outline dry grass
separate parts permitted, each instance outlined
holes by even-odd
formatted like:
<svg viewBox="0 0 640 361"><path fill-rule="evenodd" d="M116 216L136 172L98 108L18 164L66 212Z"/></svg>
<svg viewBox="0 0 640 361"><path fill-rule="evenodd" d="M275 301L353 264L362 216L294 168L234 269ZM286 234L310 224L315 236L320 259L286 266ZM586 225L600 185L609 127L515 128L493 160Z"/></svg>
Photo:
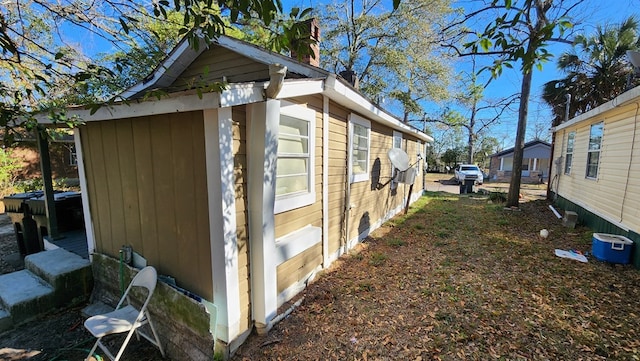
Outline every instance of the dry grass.
<svg viewBox="0 0 640 361"><path fill-rule="evenodd" d="M373 234L358 250L332 267L306 289L303 304L264 338L253 335L236 355L235 360L589 360L632 360L640 357L640 321L636 315L640 304L640 273L631 266L605 264L590 257L587 264L555 257L554 248L590 251L591 231L585 228L570 230L562 227L543 201L524 203L519 212L505 211L502 206L488 203L484 198L432 193L413 206L409 215L395 218ZM550 230L550 237L543 240L537 236L542 228Z"/></svg>

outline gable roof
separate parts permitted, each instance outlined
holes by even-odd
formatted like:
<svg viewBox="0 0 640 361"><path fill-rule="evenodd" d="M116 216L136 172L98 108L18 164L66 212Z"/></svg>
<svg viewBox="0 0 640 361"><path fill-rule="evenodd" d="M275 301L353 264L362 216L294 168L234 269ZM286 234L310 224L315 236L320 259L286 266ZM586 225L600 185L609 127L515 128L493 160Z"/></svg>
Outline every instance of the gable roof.
<svg viewBox="0 0 640 361"><path fill-rule="evenodd" d="M528 142L524 144L524 149L525 151L529 150L533 148L540 147L548 149L549 153L549 157L550 155L551 144L547 142L545 142L541 140L534 140ZM497 153L491 155L490 157L500 157L514 153L514 147L507 149Z"/></svg>
<svg viewBox="0 0 640 361"><path fill-rule="evenodd" d="M151 74L135 85L120 94L121 98L129 100L139 98L151 89L161 89L170 86L194 61L200 55L214 45L242 54L258 62L266 65L278 63L287 67L289 73L293 73L308 78L323 78L331 74L327 71L295 60L287 56L269 51L253 44L230 37L222 35L208 45L202 39L196 51L189 43L185 37L154 70Z"/></svg>

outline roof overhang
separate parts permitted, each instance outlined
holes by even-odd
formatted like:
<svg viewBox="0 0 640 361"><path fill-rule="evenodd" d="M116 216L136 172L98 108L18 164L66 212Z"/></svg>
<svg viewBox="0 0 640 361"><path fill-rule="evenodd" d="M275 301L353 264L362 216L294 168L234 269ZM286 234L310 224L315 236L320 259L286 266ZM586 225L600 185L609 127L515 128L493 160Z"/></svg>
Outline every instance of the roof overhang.
<svg viewBox="0 0 640 361"><path fill-rule="evenodd" d="M324 94L337 103L355 111L359 112L366 117L371 119L379 123L401 131L405 133L409 133L421 140L430 143L434 142L434 138L402 122L393 116L376 106L358 92L349 86L344 80L340 79L334 74L330 74L325 81Z"/></svg>
<svg viewBox="0 0 640 361"><path fill-rule="evenodd" d="M618 96L612 100L578 116L571 119L570 120L550 129L553 133L558 131L598 116L601 114L614 109L620 107L634 103L640 103L640 85Z"/></svg>
<svg viewBox="0 0 640 361"><path fill-rule="evenodd" d="M92 114L90 109L84 108L71 108L66 110L66 117L87 122L129 118L208 109L223 108L266 101L265 90L270 82L247 83L233 84L221 92L209 92L198 95L195 91L191 91L169 94L162 98L149 97L103 106ZM423 141L431 143L435 140L430 136L402 122L372 103L344 81L332 74L324 79L298 79L286 80L276 98L283 99L319 94L324 95L335 102L376 122L414 136ZM39 123L51 125L55 124L52 118L46 113L42 113L35 116Z"/></svg>
<svg viewBox="0 0 640 361"><path fill-rule="evenodd" d="M194 91L188 91L169 94L159 98L151 97L105 105L93 113L88 108L69 108L64 111L67 118L72 119L77 119L83 122L101 121L146 116L228 107L264 101L264 84L260 83L233 84L228 89L221 92L210 92L198 94ZM41 113L34 116L40 124L55 125L54 120L46 113Z"/></svg>

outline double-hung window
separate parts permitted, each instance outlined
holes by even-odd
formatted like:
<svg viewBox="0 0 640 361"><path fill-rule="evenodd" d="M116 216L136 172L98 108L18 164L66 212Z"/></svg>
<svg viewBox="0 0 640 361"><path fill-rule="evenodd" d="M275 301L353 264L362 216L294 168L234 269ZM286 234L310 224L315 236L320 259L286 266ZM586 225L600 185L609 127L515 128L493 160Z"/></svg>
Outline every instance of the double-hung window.
<svg viewBox="0 0 640 361"><path fill-rule="evenodd" d="M568 135L566 151L565 158L566 158L565 162L565 166L564 173L566 174L570 174L571 172L573 153L574 148L575 136L576 132L572 130Z"/></svg>
<svg viewBox="0 0 640 361"><path fill-rule="evenodd" d="M588 149L586 173L586 177L594 179L597 178L599 165L600 154L603 135L603 122L599 122L591 125L590 130Z"/></svg>
<svg viewBox="0 0 640 361"><path fill-rule="evenodd" d="M352 183L366 181L369 179L369 166L370 144L371 126L370 121L354 114L350 114L350 123L349 125L351 130L350 145L349 143L351 153L350 164L350 177Z"/></svg>
<svg viewBox="0 0 640 361"><path fill-rule="evenodd" d="M283 102L280 115L278 139L275 213L278 213L312 204L315 200L314 163L315 111L299 105Z"/></svg>

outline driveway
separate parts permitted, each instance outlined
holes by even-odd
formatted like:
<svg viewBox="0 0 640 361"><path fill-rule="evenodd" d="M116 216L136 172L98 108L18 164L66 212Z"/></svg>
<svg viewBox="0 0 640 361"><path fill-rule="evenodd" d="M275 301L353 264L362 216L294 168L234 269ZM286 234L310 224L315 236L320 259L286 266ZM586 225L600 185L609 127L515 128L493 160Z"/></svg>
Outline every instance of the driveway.
<svg viewBox="0 0 640 361"><path fill-rule="evenodd" d="M460 188L455 179L453 174L435 173L429 173L426 176L425 185L426 191L439 192L443 192L455 194L460 194ZM547 184L521 184L521 190L522 198L529 200L544 199L546 196ZM491 192L501 192L508 193L509 187L509 183L495 182L485 182L483 185L475 186L474 190L484 189Z"/></svg>

